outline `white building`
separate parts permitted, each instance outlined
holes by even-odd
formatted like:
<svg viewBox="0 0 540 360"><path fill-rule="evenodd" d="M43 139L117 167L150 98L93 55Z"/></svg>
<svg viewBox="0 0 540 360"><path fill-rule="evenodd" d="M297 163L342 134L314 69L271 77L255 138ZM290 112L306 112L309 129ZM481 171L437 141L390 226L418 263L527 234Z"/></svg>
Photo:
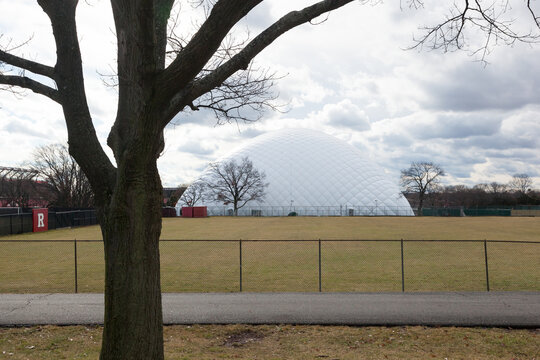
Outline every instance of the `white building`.
<svg viewBox="0 0 540 360"><path fill-rule="evenodd" d="M398 189L398 179L391 178L376 164L366 159L360 150L334 137L321 132L305 129L283 129L256 137L237 150L218 160L218 162L235 159L239 164L242 158L247 157L252 161L255 168L266 173L267 184L266 195L261 202L251 201L237 212L241 216L285 216L292 213L302 216L414 216L413 212L408 202ZM232 215L232 205L225 205L207 200L197 206L208 206L208 216ZM207 169L198 180L203 180L209 174Z"/></svg>

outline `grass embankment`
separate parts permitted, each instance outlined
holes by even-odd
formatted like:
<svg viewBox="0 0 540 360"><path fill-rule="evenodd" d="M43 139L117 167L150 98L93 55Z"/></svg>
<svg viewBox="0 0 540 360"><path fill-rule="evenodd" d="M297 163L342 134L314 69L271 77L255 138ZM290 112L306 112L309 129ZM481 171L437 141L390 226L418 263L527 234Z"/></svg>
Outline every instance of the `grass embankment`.
<svg viewBox="0 0 540 360"><path fill-rule="evenodd" d="M482 240L538 241L540 237L540 218L507 218L503 217L447 218L426 217L422 218L354 217L312 218L308 217L288 218L243 218L216 217L203 219L164 219L162 239L282 239L288 242L243 242L242 247L243 262L242 269L244 291L318 291L318 243L292 241L308 239L363 239L386 240L391 239ZM401 291L401 248L399 242L364 242L322 242L322 291ZM452 242L420 243L406 242L404 247L405 287L406 291L486 290L484 243ZM162 288L164 292L195 291L237 291L239 287L239 242L234 242L161 242ZM0 292L74 292L74 246L73 242L59 243L16 243L0 243ZM540 290L540 244L527 244L488 243L490 290ZM99 243L78 242L77 246L78 284L80 292L101 292L103 288L103 244ZM101 239L98 226L0 238L43 240L48 239L70 240Z"/></svg>
<svg viewBox="0 0 540 360"><path fill-rule="evenodd" d="M255 326L231 325L227 326L169 326L164 328L165 354L167 359L352 359L474 359L478 360L497 359L540 359L539 330L516 330L469 328L379 327L305 326ZM63 327L44 326L44 327L0 329L0 358L15 359L98 359L102 328L81 326Z"/></svg>

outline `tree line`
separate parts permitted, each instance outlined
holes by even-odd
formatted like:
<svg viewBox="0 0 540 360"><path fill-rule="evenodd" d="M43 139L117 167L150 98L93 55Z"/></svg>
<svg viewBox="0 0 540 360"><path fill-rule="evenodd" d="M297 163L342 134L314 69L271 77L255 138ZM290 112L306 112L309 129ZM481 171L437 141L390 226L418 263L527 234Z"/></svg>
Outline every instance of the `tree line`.
<svg viewBox="0 0 540 360"><path fill-rule="evenodd" d="M407 199L413 208L417 208L420 215L423 207L453 207L476 208L503 207L511 207L519 205L540 205L540 191L534 188L532 179L528 174L522 173L514 174L511 180L507 183L493 182L476 184L472 186L462 185L441 185L441 178L447 174L440 165L429 162L413 162L410 167L401 171L400 183Z"/></svg>

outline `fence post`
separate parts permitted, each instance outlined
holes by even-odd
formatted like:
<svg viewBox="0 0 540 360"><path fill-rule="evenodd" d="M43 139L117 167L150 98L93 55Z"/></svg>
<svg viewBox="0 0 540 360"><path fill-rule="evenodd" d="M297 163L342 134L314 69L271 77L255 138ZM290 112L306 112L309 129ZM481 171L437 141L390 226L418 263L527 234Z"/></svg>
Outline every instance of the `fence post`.
<svg viewBox="0 0 540 360"><path fill-rule="evenodd" d="M321 241L319 238L318 242L318 246L319 264L319 292L322 292L322 279L321 262Z"/></svg>
<svg viewBox="0 0 540 360"><path fill-rule="evenodd" d="M74 273L75 279L75 293L78 293L78 275L77 256L77 241L78 240L74 239L74 265L75 275Z"/></svg>
<svg viewBox="0 0 540 360"><path fill-rule="evenodd" d="M487 242L488 241L484 240L484 247L485 263L486 281L487 290L488 292L490 291L489 278L488 259L487 250Z"/></svg>
<svg viewBox="0 0 540 360"><path fill-rule="evenodd" d="M242 253L242 241L240 238L239 243L239 291L242 292Z"/></svg>
<svg viewBox="0 0 540 360"><path fill-rule="evenodd" d="M402 238L401 241L401 272L402 288L402 292L406 291L405 290L404 275L404 243Z"/></svg>

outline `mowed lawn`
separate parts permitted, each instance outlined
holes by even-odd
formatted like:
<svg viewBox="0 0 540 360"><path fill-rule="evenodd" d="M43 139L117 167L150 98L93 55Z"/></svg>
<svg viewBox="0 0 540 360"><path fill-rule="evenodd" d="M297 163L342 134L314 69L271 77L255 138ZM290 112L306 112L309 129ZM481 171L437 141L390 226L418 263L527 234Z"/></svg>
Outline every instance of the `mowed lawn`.
<svg viewBox="0 0 540 360"><path fill-rule="evenodd" d="M162 285L163 292L227 292L238 291L240 287L240 239L242 240L242 291L319 291L319 240L379 240L367 242L341 241L321 241L321 283L323 291L401 291L401 240L461 240L440 242L405 242L403 250L405 291L481 291L487 289L484 242L466 242L462 240L507 240L515 243L487 243L490 290L540 290L540 244L516 243L520 241L540 241L540 218L496 217L446 218L438 217L407 218L403 217L294 217L248 218L214 217L201 219L166 218L163 222L162 240L195 240L191 241L161 241ZM103 246L101 242L87 242L83 241L101 239L99 227L92 227L58 230L35 234L24 234L1 238L15 242L0 242L0 292L73 292L75 281L73 241L51 242L25 242L16 240L77 240L77 280L79 292L103 292ZM285 240L276 242L252 240ZM202 242L196 240L216 240Z"/></svg>

